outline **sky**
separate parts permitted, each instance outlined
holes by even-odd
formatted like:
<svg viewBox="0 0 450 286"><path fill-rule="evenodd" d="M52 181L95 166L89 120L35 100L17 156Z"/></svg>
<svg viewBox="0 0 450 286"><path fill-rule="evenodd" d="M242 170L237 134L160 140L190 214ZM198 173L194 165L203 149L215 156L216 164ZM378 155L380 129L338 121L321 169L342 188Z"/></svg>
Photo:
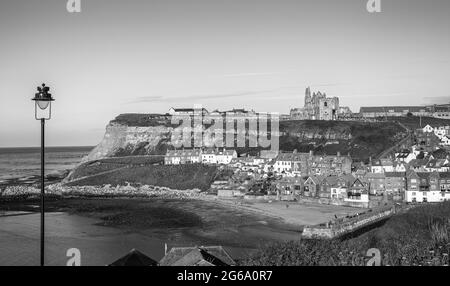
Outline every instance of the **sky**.
<svg viewBox="0 0 450 286"><path fill-rule="evenodd" d="M306 87L339 97L341 106L348 106L356 113L361 106L394 105L419 105L450 102L450 0L381 0L382 13L369 13L366 8L367 0L105 0L81 0L82 13L67 13L65 0L0 0L0 147L40 146L40 123L34 119L34 104L31 100L38 85L45 81L56 100L53 104L51 120L46 123L46 144L50 146L93 146L100 142L108 122L120 113L166 113L170 107L191 107L198 103L209 110L239 108L287 114L291 108L302 107Z"/></svg>

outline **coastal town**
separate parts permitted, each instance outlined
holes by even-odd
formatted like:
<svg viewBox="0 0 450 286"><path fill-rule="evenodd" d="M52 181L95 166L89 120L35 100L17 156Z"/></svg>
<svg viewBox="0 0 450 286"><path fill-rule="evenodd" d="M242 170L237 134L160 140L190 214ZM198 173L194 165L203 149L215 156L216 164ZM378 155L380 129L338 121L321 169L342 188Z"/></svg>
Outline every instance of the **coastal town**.
<svg viewBox="0 0 450 286"><path fill-rule="evenodd" d="M0 151L0 271L5 266L144 266L143 277L171 283L179 281L205 283L247 281L305 280L307 271L275 266L450 266L450 254L450 1L438 0L345 0L280 0L240 1L212 0L136 1L43 0L39 1L0 1L1 72ZM313 281L328 277L334 284L337 278L355 281L354 275L318 275L314 270ZM109 275L100 275L100 284L107 278L117 281L125 276L113 269ZM13 281L25 276L36 281L37 276L12 274ZM189 266L219 266L200 269Z"/></svg>
<svg viewBox="0 0 450 286"><path fill-rule="evenodd" d="M222 198L257 198L269 200L313 202L322 204L339 205L367 208L402 202L411 203L442 202L450 199L450 125L434 126L427 125L407 132L398 145L394 146L376 158L369 158L368 162L356 161L348 154L315 154L311 149L310 152L261 150L256 154L240 154L233 148L185 148L168 150L164 157L164 165L190 164L216 165L232 174L226 179L217 180L212 183L210 192ZM450 119L450 105L387 107L361 107L359 114L352 113L349 108L340 106L338 97L328 98L325 93L314 92L308 87L305 92L304 107L292 109L290 115L280 116L288 120L377 120L382 121L386 118L415 117L427 117L443 119ZM242 119L257 114L253 111L233 109L227 112L213 111L214 115L231 114L233 119L239 115ZM195 115L196 110L187 108L171 108L169 115ZM201 109L201 115L209 114L206 109Z"/></svg>
<svg viewBox="0 0 450 286"><path fill-rule="evenodd" d="M415 137L417 142L408 149L402 149L386 158L372 160L368 164L360 163L353 163L351 156L342 154L328 155L315 155L312 151L308 153L290 152L277 152L261 150L259 156L246 156L238 157L236 150L224 149L194 149L168 150L163 161L168 165L201 163L219 165L234 172L228 181L219 180L213 183L211 187L220 197L244 197L250 193L272 195L277 199L291 201L305 199L313 200L322 203L366 207L376 206L382 202L389 202L403 201L410 203L429 202L439 202L450 199L450 154L447 147L450 130L449 126L432 127L428 125L422 129L416 130Z"/></svg>

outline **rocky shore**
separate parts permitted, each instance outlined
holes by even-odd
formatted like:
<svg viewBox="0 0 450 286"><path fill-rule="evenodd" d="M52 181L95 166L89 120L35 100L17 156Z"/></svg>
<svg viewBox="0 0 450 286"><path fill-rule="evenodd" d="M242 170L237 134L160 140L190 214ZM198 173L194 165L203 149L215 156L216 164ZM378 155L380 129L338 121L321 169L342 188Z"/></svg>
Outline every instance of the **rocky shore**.
<svg viewBox="0 0 450 286"><path fill-rule="evenodd" d="M45 186L45 191L47 196L66 198L81 197L134 197L147 198L156 197L166 199L186 199L205 198L207 194L198 189L186 190L176 190L164 187L153 186L147 185L133 186L129 184L125 186L112 186L108 184L101 186L66 186L60 183ZM21 185L12 185L0 190L0 200L12 200L34 198L40 195L40 188L36 185L31 186Z"/></svg>

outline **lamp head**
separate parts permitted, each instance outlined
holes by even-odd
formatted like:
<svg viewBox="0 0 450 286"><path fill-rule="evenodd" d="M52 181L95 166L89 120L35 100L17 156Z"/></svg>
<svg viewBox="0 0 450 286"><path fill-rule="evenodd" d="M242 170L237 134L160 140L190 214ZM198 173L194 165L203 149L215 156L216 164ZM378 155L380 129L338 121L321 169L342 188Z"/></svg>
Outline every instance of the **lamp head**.
<svg viewBox="0 0 450 286"><path fill-rule="evenodd" d="M50 93L49 94L50 88L44 84L41 84L43 85L37 87L37 93L35 93L35 97L31 99L36 102L35 103L35 118L38 120L49 120L51 117L51 102L55 100L54 99Z"/></svg>
<svg viewBox="0 0 450 286"><path fill-rule="evenodd" d="M42 86L37 87L38 94L37 92L32 100L36 102L37 106L41 109L44 110L50 105L51 101L55 101L50 93L49 94L50 88L43 83Z"/></svg>

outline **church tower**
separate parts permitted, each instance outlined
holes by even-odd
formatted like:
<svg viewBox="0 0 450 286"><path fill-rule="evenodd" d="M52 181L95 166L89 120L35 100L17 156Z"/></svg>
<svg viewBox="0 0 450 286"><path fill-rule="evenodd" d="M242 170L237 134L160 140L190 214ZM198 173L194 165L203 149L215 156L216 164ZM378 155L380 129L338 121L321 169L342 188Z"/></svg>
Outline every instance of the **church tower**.
<svg viewBox="0 0 450 286"><path fill-rule="evenodd" d="M304 107L310 107L311 105L311 92L310 87L307 87L305 92Z"/></svg>

